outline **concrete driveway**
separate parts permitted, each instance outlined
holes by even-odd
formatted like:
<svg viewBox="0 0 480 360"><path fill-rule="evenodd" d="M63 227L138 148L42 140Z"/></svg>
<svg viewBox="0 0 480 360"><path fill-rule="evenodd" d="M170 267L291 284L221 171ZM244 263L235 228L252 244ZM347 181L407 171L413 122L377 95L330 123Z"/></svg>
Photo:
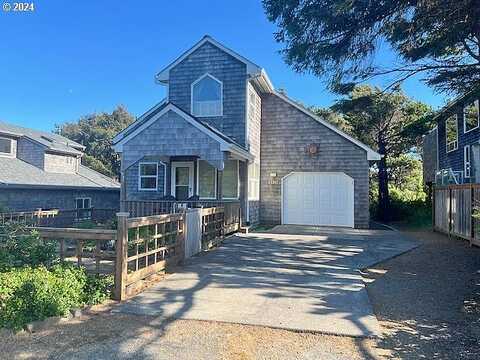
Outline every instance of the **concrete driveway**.
<svg viewBox="0 0 480 360"><path fill-rule="evenodd" d="M373 312L359 270L400 254L417 246L415 241L407 238L398 232L381 230L360 230L295 226L278 226L270 232L228 237L220 248L190 259L187 264L158 284L118 307L115 311L146 315L157 315L166 319L173 318L227 322L359 337L369 337L379 335L379 325Z"/></svg>

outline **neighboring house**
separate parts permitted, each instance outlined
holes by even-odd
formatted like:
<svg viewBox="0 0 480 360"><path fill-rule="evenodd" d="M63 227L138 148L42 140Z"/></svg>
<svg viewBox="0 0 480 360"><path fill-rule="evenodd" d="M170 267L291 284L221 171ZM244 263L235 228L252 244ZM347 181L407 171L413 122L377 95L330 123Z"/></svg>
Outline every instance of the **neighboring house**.
<svg viewBox="0 0 480 360"><path fill-rule="evenodd" d="M480 91L479 87L456 99L443 108L434 118L437 125L431 132L424 137L423 151L424 155L424 173L425 183L442 185L454 183L480 183L480 116L479 107Z"/></svg>
<svg viewBox="0 0 480 360"><path fill-rule="evenodd" d="M119 208L120 184L114 180L82 165L81 161L83 146L60 135L34 130L0 122L0 206L10 211L33 210L39 208L47 209L51 208L68 209L97 207L95 208L115 209Z"/></svg>
<svg viewBox="0 0 480 360"><path fill-rule="evenodd" d="M156 75L156 82L167 87L167 98L142 115L138 120L114 138L114 148L122 157L122 200L196 200L241 201L243 224L268 223L331 225L364 228L369 227L369 161L380 159L380 155L364 144L341 131L274 88L264 69L206 35L196 44Z"/></svg>

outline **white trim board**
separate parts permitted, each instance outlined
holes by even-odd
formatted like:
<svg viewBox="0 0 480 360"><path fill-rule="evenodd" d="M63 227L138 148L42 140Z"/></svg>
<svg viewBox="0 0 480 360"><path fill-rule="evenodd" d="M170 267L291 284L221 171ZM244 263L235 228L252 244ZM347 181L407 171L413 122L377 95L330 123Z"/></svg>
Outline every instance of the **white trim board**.
<svg viewBox="0 0 480 360"><path fill-rule="evenodd" d="M356 145L363 149L367 152L367 160L380 160L382 156L369 147L358 140L350 136L339 129L333 125L314 114L310 111L285 95L273 90L273 94L275 95L296 108L302 112L331 130L335 132L351 142Z"/></svg>
<svg viewBox="0 0 480 360"><path fill-rule="evenodd" d="M185 120L198 129L209 136L220 144L220 150L230 152L244 159L253 160L254 156L237 145L229 143L222 138L214 131L200 123L190 115L171 103L169 103L164 109L144 123L113 146L114 150L119 153L123 152L123 145L150 126L162 116L169 111L173 111Z"/></svg>

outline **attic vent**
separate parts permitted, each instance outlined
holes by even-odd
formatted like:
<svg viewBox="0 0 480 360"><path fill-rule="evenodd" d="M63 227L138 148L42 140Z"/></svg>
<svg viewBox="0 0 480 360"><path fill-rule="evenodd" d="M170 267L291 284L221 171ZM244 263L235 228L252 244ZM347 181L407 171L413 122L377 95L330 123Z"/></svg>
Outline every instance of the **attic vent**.
<svg viewBox="0 0 480 360"><path fill-rule="evenodd" d="M49 142L52 142L53 144L53 139L47 137L42 135L41 138Z"/></svg>

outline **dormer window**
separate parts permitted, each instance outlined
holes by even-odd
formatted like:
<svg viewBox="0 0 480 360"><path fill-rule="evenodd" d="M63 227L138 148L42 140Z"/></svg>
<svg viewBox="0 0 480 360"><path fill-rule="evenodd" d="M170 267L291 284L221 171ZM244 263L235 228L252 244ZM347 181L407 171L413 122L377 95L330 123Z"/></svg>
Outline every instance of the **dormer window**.
<svg viewBox="0 0 480 360"><path fill-rule="evenodd" d="M0 136L0 155L7 155L11 156L13 152L13 150L12 139L6 138L1 138Z"/></svg>
<svg viewBox="0 0 480 360"><path fill-rule="evenodd" d="M194 82L192 83L191 90L191 103L192 115L200 117L209 117L222 116L223 110L223 85L221 81L209 74L205 74Z"/></svg>

